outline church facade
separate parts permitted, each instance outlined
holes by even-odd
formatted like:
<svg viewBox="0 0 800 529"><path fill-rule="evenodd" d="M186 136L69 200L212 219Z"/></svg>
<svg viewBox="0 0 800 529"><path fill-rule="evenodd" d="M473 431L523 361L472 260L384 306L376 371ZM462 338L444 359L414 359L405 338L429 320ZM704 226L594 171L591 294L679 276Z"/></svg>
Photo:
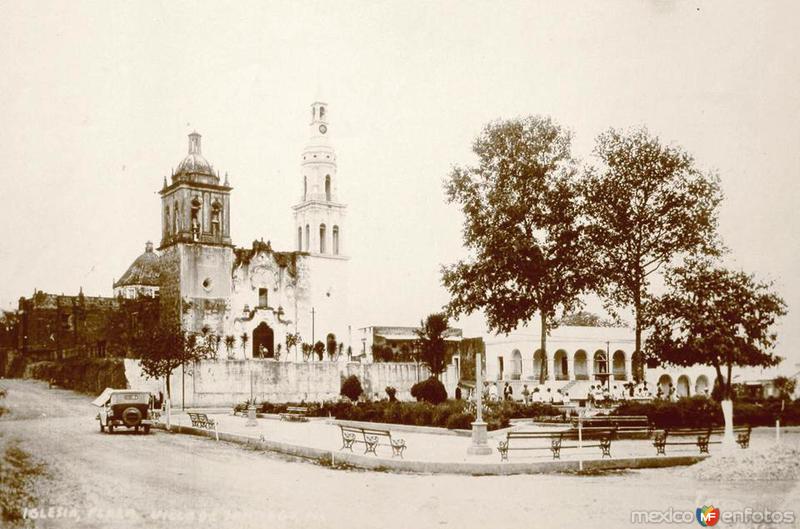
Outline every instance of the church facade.
<svg viewBox="0 0 800 529"><path fill-rule="evenodd" d="M348 262L344 244L347 205L339 198L336 154L329 140L330 123L327 103L316 101L311 106L310 134L301 159L302 194L292 209L296 231L296 248L280 252L261 239L242 249L234 245L230 222L233 190L226 173L223 179L202 154L201 135L195 132L189 135L188 153L161 188L162 233L156 261L159 271L158 284L144 290L140 284L115 283L115 293L156 293L160 298L162 319L179 324L187 332L213 335L219 338L219 357L224 358L271 358L289 361L301 359L300 345L287 348L287 336L294 336L301 343L313 344L319 341L345 357L352 346L347 300ZM143 274L137 268L137 273L126 272L125 276L141 283ZM154 261L146 255L137 259L131 267ZM149 245L145 254L154 255Z"/></svg>

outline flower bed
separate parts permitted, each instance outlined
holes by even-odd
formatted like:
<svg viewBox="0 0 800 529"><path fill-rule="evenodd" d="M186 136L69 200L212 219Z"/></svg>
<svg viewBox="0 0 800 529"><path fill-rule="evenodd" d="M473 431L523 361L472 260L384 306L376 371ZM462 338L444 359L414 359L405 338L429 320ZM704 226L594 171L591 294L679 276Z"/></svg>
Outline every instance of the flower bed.
<svg viewBox="0 0 800 529"><path fill-rule="evenodd" d="M342 420L348 420L422 426L444 427L450 429L469 429L475 418L468 401L451 400L435 405L424 402L400 402L378 401L353 403L347 400L333 402L317 403L262 403L257 406L258 413L284 413L289 406L307 406L309 416L326 417L330 416ZM490 430L508 427L510 419L520 418L561 417L561 412L556 408L546 404L537 404L525 405L518 402L488 402L484 409L484 418ZM241 403L234 408L237 413L245 411L249 403Z"/></svg>

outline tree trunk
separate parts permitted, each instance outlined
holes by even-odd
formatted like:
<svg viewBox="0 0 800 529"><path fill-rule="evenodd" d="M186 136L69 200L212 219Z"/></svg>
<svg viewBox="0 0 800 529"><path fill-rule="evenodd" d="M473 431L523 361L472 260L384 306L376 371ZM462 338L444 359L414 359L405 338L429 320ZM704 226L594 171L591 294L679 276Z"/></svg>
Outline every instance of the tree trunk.
<svg viewBox="0 0 800 529"><path fill-rule="evenodd" d="M730 386L730 364L728 371L728 380L723 381L721 368L718 362L715 361L713 365L717 374L717 381L720 391L720 404L722 409L724 421L724 433L722 442L722 446L727 450L734 446L733 424L733 409L732 396Z"/></svg>
<svg viewBox="0 0 800 529"><path fill-rule="evenodd" d="M542 363L541 361L539 380L540 384L544 384L547 380L548 368L548 361L546 353L547 328L546 326L547 316L542 312L540 312L541 331L540 340L540 349L542 353Z"/></svg>
<svg viewBox="0 0 800 529"><path fill-rule="evenodd" d="M725 426L724 434L722 442L722 446L727 449L732 449L735 445L733 430L733 401L729 398L725 398L721 403L724 418Z"/></svg>
<svg viewBox="0 0 800 529"><path fill-rule="evenodd" d="M634 302L635 332L635 343L634 354L641 353L642 345L642 333L641 310L641 295L637 288L637 291ZM606 359L610 362L611 359Z"/></svg>
<svg viewBox="0 0 800 529"><path fill-rule="evenodd" d="M729 448L734 448L733 419L733 406L732 377L732 364L728 362L727 369L727 378L725 382L725 399L721 403L725 420L725 431L723 439L723 446Z"/></svg>
<svg viewBox="0 0 800 529"><path fill-rule="evenodd" d="M170 377L171 373L167 375L166 374L165 380L166 378L166 388L167 396L170 400L171 398L171 392Z"/></svg>

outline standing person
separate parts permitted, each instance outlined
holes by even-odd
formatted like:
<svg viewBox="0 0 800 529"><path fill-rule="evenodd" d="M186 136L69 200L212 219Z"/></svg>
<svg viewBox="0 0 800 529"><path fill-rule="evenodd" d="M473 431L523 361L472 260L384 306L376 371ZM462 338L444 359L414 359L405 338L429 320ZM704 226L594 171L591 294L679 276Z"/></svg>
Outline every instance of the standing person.
<svg viewBox="0 0 800 529"><path fill-rule="evenodd" d="M523 385L522 395L524 404L527 405L530 403L530 392L527 383Z"/></svg>
<svg viewBox="0 0 800 529"><path fill-rule="evenodd" d="M498 392L496 384L490 384L489 387L489 397L491 401L497 401L498 399Z"/></svg>
<svg viewBox="0 0 800 529"><path fill-rule="evenodd" d="M513 390L509 384L508 382L505 382L503 390L503 396L504 400L509 401L507 400L512 400Z"/></svg>

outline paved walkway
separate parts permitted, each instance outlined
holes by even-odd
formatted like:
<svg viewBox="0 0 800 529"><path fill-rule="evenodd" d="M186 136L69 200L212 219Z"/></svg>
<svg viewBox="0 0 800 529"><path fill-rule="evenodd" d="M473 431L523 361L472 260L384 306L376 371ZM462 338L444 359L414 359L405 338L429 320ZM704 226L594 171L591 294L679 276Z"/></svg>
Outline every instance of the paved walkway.
<svg viewBox="0 0 800 529"><path fill-rule="evenodd" d="M256 426L246 426L247 418L228 414L208 414L218 421L218 431L252 437L258 439L262 436L266 440L325 450L338 451L342 444L340 430L338 426L323 418L312 418L307 422L296 422L282 421L275 418L258 418ZM500 461L496 438L490 438L488 444L493 450L492 454L484 456L467 455L467 449L471 443L470 437L401 431L392 431L393 436L405 439L407 446L404 456L404 460L458 463L496 463ZM656 457L655 449L649 440L623 440L613 442L611 449L612 458L633 458ZM542 450L511 452L509 458L513 462L543 462L552 461L548 440L541 440ZM565 461L590 460L603 459L599 448L570 448L561 450L561 459ZM774 429L763 428L754 430L750 447L774 442ZM667 455L699 455L696 446L676 447L667 446ZM179 412L172 415L173 423L191 427L188 415ZM378 448L379 458L391 458L391 450L387 445ZM516 429L537 430L534 425L520 425ZM363 452L363 445L356 444L353 449L356 454ZM720 450L719 445L711 445L711 455ZM555 428L537 428L541 430L551 430Z"/></svg>

